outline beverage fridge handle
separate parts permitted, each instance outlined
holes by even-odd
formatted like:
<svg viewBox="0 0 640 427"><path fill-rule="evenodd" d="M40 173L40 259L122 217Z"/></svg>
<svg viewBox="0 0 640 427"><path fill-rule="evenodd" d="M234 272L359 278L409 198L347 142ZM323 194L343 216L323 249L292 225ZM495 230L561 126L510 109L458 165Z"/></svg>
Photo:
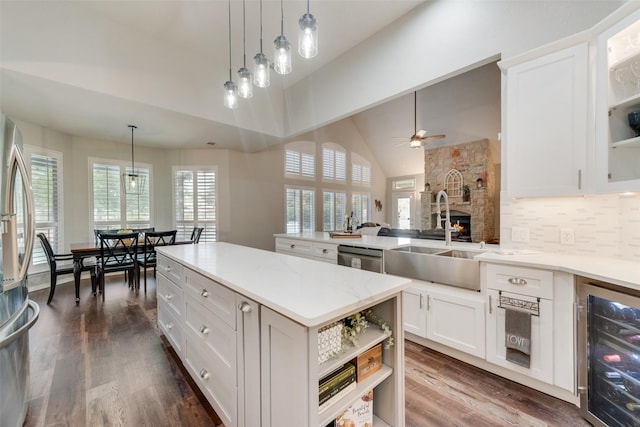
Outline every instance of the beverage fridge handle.
<svg viewBox="0 0 640 427"><path fill-rule="evenodd" d="M27 302L20 313L16 318L19 318L22 314L27 308L32 310L33 314L30 319L21 326L16 330L1 340L0 341L0 349L5 347L12 343L19 338L29 330L35 323L39 316L40 310L39 305L35 302L31 300L27 300Z"/></svg>
<svg viewBox="0 0 640 427"><path fill-rule="evenodd" d="M29 173L23 158L19 150L14 146L12 150L11 158L11 162L16 165L20 172L22 181L21 184L24 190L26 205L25 242L25 250L24 257L20 266L17 277L21 280L26 277L31 259L35 235L34 205L31 184L29 180ZM13 176L11 176L11 186L12 190L11 194L15 194L16 189L13 187L14 183ZM15 175L14 170L11 175Z"/></svg>

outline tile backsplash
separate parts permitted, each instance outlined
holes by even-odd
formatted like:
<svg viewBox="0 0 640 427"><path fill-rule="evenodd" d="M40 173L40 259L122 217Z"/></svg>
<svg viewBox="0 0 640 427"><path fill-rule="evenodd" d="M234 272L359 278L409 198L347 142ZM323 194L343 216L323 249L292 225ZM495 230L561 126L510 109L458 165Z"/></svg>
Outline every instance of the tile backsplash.
<svg viewBox="0 0 640 427"><path fill-rule="evenodd" d="M640 195L609 194L574 197L514 199L502 198L501 207L500 245L504 248L513 249L526 249L583 255L595 255L640 261ZM529 230L529 242L512 242L512 227L523 227ZM560 244L560 228L572 229L574 233L574 244Z"/></svg>

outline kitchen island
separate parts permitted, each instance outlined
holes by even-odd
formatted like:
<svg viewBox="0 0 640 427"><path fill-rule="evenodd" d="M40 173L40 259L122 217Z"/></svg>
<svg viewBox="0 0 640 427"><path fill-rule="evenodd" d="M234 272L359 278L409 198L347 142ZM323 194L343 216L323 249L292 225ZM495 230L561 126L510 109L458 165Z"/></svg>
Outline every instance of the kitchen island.
<svg viewBox="0 0 640 427"><path fill-rule="evenodd" d="M412 282L407 279L372 273L226 243L218 243L171 246L158 249L158 324L191 375L227 427L240 426L279 426L286 425L323 427L370 390L374 391L374 426L404 426L404 394L402 306L402 293ZM365 309L371 309L376 316L385 320L392 331L394 346L382 349L382 368L359 383L355 389L324 410L319 409L318 381L365 351L389 339L388 333L372 324L360 338L358 347L345 346L337 356L319 364L318 344L323 328Z"/></svg>

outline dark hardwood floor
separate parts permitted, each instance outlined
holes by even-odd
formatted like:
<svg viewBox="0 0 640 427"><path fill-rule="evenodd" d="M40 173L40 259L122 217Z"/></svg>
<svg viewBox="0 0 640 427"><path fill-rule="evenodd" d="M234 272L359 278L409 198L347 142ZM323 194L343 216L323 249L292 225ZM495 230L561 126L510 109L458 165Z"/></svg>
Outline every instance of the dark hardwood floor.
<svg viewBox="0 0 640 427"><path fill-rule="evenodd" d="M220 426L217 417L184 373L165 340L160 337L156 323L155 281L149 276L147 293L130 291L121 275L108 279L104 301L91 295L89 280L83 280L80 306L75 306L73 283L58 286L52 305L46 306L47 290L33 292L30 297L41 305L40 318L30 332L31 372L31 398L25 426ZM406 341L406 427L451 426L588 426L574 406L415 344Z"/></svg>

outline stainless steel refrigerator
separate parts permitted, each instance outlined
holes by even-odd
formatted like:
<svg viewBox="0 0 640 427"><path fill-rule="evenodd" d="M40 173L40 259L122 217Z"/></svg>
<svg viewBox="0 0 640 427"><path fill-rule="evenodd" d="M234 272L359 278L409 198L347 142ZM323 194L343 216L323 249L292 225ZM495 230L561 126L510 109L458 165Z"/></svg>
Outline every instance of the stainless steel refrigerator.
<svg viewBox="0 0 640 427"><path fill-rule="evenodd" d="M38 318L39 306L28 298L27 271L31 257L34 239L33 203L31 188L22 154L22 142L21 135L13 122L0 112L0 232L0 423L0 427L11 427L22 426L27 412L29 364L29 338L28 331Z"/></svg>

